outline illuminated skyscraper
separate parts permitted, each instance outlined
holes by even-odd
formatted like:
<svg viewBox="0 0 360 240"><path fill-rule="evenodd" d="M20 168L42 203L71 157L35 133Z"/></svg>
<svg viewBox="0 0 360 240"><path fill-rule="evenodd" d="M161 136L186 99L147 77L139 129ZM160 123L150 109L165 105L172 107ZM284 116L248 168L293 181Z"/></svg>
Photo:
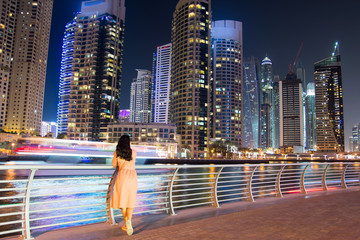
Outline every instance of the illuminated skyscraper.
<svg viewBox="0 0 360 240"><path fill-rule="evenodd" d="M258 148L259 144L259 113L260 97L259 93L260 75L260 65L259 60L254 57L244 59L244 89L243 93L244 105L243 113L244 119L243 124L244 128L243 135L243 147L252 148Z"/></svg>
<svg viewBox="0 0 360 240"><path fill-rule="evenodd" d="M87 140L98 141L106 140L107 125L118 121L120 98L121 72L124 34L125 12L124 0L93 0L82 2L81 12L76 15L75 19L76 23L74 41L72 75L70 87L69 114L68 123L68 138L75 140Z"/></svg>
<svg viewBox="0 0 360 240"><path fill-rule="evenodd" d="M69 111L70 88L72 76L73 59L74 47L76 20L74 19L66 25L63 39L62 52L62 56L60 74L59 92L58 95L59 99L57 113L57 128L58 134L67 134Z"/></svg>
<svg viewBox="0 0 360 240"><path fill-rule="evenodd" d="M130 122L143 123L150 123L151 117L151 96L152 82L151 71L142 69L137 69L137 78L134 79L131 85L130 102Z"/></svg>
<svg viewBox="0 0 360 240"><path fill-rule="evenodd" d="M315 103L315 84L313 83L308 83L307 88L307 90L305 98L305 115L306 141L306 150L315 150L316 140L316 124Z"/></svg>
<svg viewBox="0 0 360 240"><path fill-rule="evenodd" d="M242 23L238 21L226 20L221 21L214 21L212 25L213 62L213 130L214 132L213 137L217 140L228 141L234 143L237 147L242 147L242 139L243 117L242 112L243 106L242 87L243 81L242 70Z"/></svg>
<svg viewBox="0 0 360 240"><path fill-rule="evenodd" d="M272 110L273 81L272 64L271 60L267 57L262 60L261 69L261 81L260 104L261 102L260 109L260 140L259 147L263 148L267 148L272 147L271 136L271 130L273 123L272 124L273 119L272 114L271 108Z"/></svg>
<svg viewBox="0 0 360 240"><path fill-rule="evenodd" d="M272 107L271 112L272 110L272 118L273 118L271 122L272 123L271 132L271 137L272 147L275 148L279 148L280 146L280 111L279 104L280 106L279 85L280 78L279 74L274 76L273 85L273 90Z"/></svg>
<svg viewBox="0 0 360 240"><path fill-rule="evenodd" d="M191 149L191 156L195 158L202 157L206 157L208 143L210 135L209 127L210 123L210 69L211 39L210 35L211 21L211 16L210 1L206 0L180 0L173 15L172 30L172 48L170 100L170 115L171 123L176 125L178 134L180 135L180 145L187 146Z"/></svg>
<svg viewBox="0 0 360 240"><path fill-rule="evenodd" d="M1 76L1 84L4 88L9 79L7 102L7 113L5 130L18 133L23 132L40 134L43 111L43 107L45 84L48 50L53 2L49 0L27 1L23 0L3 0L1 3L1 23L0 27L2 43L2 53L1 59L5 59L2 71L5 71L5 75ZM1 109L5 107L4 94L2 94L2 104ZM0 124L3 123L0 115ZM1 115L3 116L3 109Z"/></svg>
<svg viewBox="0 0 360 240"><path fill-rule="evenodd" d="M350 151L355 152L359 152L360 148L360 123L355 125L352 128L352 136L350 138Z"/></svg>
<svg viewBox="0 0 360 240"><path fill-rule="evenodd" d="M152 97L152 121L158 123L164 123L169 124L169 105L170 83L171 57L171 44L167 44L157 47L157 51L154 55L153 72Z"/></svg>
<svg viewBox="0 0 360 240"><path fill-rule="evenodd" d="M10 75L12 58L13 58L13 51L15 40L16 19L17 9L17 1L1 1L0 14L1 14L0 23L0 60L0 89L2 90L2 94L0 96L1 107L0 108L0 127L2 130L5 126L6 113L7 103L7 98L9 86Z"/></svg>
<svg viewBox="0 0 360 240"><path fill-rule="evenodd" d="M342 80L341 67L341 61L338 42L336 43L334 52L332 56L315 63L314 66L315 90L316 123L316 141L317 151L322 151L326 152L330 151L340 152L344 152L344 128L343 105Z"/></svg>
<svg viewBox="0 0 360 240"><path fill-rule="evenodd" d="M286 79L279 82L279 89L280 105L279 109L280 113L280 146L303 146L303 114L302 83L293 72L289 72L286 77Z"/></svg>

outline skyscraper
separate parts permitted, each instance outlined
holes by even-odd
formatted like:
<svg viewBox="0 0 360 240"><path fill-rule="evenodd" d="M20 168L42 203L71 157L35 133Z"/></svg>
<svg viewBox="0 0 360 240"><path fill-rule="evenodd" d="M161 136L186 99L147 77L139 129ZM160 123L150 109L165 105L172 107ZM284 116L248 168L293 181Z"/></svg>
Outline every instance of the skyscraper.
<svg viewBox="0 0 360 240"><path fill-rule="evenodd" d="M209 129L210 105L210 57L211 39L210 35L211 21L211 12L210 1L206 0L180 0L173 15L172 30L172 56L170 98L170 118L172 123L176 124L178 134L180 135L180 144L183 146L189 146L191 152L191 156L195 158L202 157L206 157L208 143L210 135Z"/></svg>
<svg viewBox="0 0 360 240"><path fill-rule="evenodd" d="M137 69L137 78L134 79L131 85L130 102L130 122L143 123L150 123L151 119L151 96L152 82L151 71L142 69Z"/></svg>
<svg viewBox="0 0 360 240"><path fill-rule="evenodd" d="M242 23L238 21L228 20L223 20L221 21L214 21L212 25L213 62L213 117L213 137L217 140L228 141L234 143L237 147L242 147L243 113L243 100L242 87L243 83L242 64L243 57L242 56Z"/></svg>
<svg viewBox="0 0 360 240"><path fill-rule="evenodd" d="M260 140L259 147L264 148L268 148L272 146L271 137L271 130L273 123L272 110L273 81L272 64L271 60L267 57L262 60L261 67L261 84L260 103L261 101L260 110Z"/></svg>
<svg viewBox="0 0 360 240"><path fill-rule="evenodd" d="M157 47L157 51L154 55L153 72L152 97L152 122L160 123L164 123L169 124L169 106L170 84L171 57L171 44L167 44Z"/></svg>
<svg viewBox="0 0 360 240"><path fill-rule="evenodd" d="M350 151L355 152L359 152L360 140L360 123L355 125L352 128L352 136L350 138Z"/></svg>
<svg viewBox="0 0 360 240"><path fill-rule="evenodd" d="M273 117L272 122L273 124L271 128L271 137L272 147L275 148L279 148L280 146L280 111L279 104L280 106L279 84L280 78L279 74L274 76L273 85L273 89L272 108L272 115Z"/></svg>
<svg viewBox="0 0 360 240"><path fill-rule="evenodd" d="M341 67L341 61L338 42L335 46L334 52L332 56L317 62L314 65L315 91L316 122L316 141L317 151L330 152L340 152L344 151L344 128L343 105L342 80Z"/></svg>
<svg viewBox="0 0 360 240"><path fill-rule="evenodd" d="M0 86L2 93L0 96L1 103L0 114L0 127L2 130L5 126L6 115L7 103L7 98L9 86L10 74L11 68L11 64L13 57L13 51L15 40L16 19L17 9L17 1L9 1L2 1L1 3L0 12L1 16L0 21L0 58Z"/></svg>
<svg viewBox="0 0 360 240"><path fill-rule="evenodd" d="M74 19L67 24L66 23L65 30L63 40L62 51L62 55L60 73L59 93L58 94L59 99L57 111L57 123L58 129L57 127L58 134L67 134L68 124L69 110L70 88L72 76L73 59L74 47L75 33L76 23L76 19Z"/></svg>
<svg viewBox="0 0 360 240"><path fill-rule="evenodd" d="M244 119L243 124L244 128L243 135L243 147L252 148L258 148L259 144L259 113L260 97L259 93L260 75L260 65L259 60L254 57L244 59L244 75L243 73L244 81L244 89L243 93L244 104L243 113Z"/></svg>
<svg viewBox="0 0 360 240"><path fill-rule="evenodd" d="M307 90L305 98L305 118L306 138L306 150L315 150L316 140L316 124L315 103L315 84L313 83L308 83L307 88Z"/></svg>
<svg viewBox="0 0 360 240"><path fill-rule="evenodd" d="M1 10L2 14L7 13L7 16L2 15L0 28L5 37L1 40L11 43L4 45L2 56L5 60L5 66L2 71L6 71L0 82L5 86L8 79L9 81L7 101L7 113L5 130L18 133L23 132L40 134L43 109L44 94L47 62L49 39L53 4L53 0L43 0L33 1L17 0L8 1L2 1ZM4 100L5 94L1 94ZM3 110L1 115L3 116Z"/></svg>
<svg viewBox="0 0 360 240"><path fill-rule="evenodd" d="M293 72L289 72L286 77L286 79L279 82L280 109L280 146L303 146L303 114L302 83Z"/></svg>
<svg viewBox="0 0 360 240"><path fill-rule="evenodd" d="M101 141L106 139L107 124L117 122L119 113L122 59L124 32L125 12L124 0L106 0L102 1L92 0L82 2L81 11L75 16L76 25L75 29L72 74L70 89L68 128L68 138L75 140L84 140Z"/></svg>

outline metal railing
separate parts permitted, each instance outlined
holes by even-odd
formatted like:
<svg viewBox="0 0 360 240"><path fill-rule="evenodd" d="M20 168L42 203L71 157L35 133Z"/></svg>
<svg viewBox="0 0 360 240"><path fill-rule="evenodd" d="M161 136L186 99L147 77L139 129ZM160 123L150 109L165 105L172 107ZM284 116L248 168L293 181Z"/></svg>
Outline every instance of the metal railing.
<svg viewBox="0 0 360 240"><path fill-rule="evenodd" d="M136 207L134 215L142 215L152 213L164 213L175 214L178 210L186 208L207 205L218 207L227 202L245 200L254 201L258 198L273 196L282 197L287 194L298 193L307 193L313 191L326 191L341 188L360 186L360 163L300 163L298 164L252 164L230 165L171 165L137 166L138 178L138 190ZM23 239L32 239L33 232L42 231L47 231L57 228L106 221L112 224L120 220L121 214L119 210L111 209L109 205L113 177L117 174L111 166L88 165L84 166L42 165L1 165L0 170L0 237L12 234L21 235Z"/></svg>

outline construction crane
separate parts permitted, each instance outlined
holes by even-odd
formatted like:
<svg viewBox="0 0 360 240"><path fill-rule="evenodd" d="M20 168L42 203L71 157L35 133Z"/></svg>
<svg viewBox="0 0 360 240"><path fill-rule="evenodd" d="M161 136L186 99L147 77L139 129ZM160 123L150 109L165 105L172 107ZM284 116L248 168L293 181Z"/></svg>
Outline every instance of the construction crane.
<svg viewBox="0 0 360 240"><path fill-rule="evenodd" d="M302 41L298 51L297 55L293 63L294 64L289 64L289 72L290 72L292 73L294 69L296 63L298 59L301 52L303 46L303 42Z"/></svg>

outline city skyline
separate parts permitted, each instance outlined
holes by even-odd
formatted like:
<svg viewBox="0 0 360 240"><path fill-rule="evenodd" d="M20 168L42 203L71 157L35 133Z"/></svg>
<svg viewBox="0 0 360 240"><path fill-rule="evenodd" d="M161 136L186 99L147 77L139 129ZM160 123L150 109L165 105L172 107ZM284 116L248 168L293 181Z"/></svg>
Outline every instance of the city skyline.
<svg viewBox="0 0 360 240"><path fill-rule="evenodd" d="M242 21L244 30L244 56L249 57L253 55L260 59L264 58L266 53L273 61L274 73L283 78L287 72L287 67L294 59L300 43L304 41L304 47L300 57L307 71L307 79L313 80L313 63L330 56L332 47L335 41L340 41L340 52L342 56L343 67L345 124L345 140L350 136L351 128L360 118L360 113L356 111L356 88L360 84L356 82L356 53L358 48L357 43L360 35L349 31L351 29L344 26L351 26L353 22L350 22L351 11L355 11L355 2L351 6L338 4L337 9L338 16L330 18L325 18L332 9L332 1L311 3L308 1L292 10L290 21L284 21L284 14L292 8L285 2L276 4L263 1L258 1L239 3L235 1L227 0L223 1L212 1L212 7L213 21L227 19ZM128 108L129 102L128 92L136 68L146 68L151 69L152 61L152 54L157 47L170 41L172 13L177 1L165 2L158 1L151 9L151 2L141 2L142 8L135 8L137 1L129 1L125 3L127 8L125 34L124 63L120 104L121 108ZM54 0L54 6L52 30L50 38L49 62L46 86L44 115L43 120L53 121L57 118L54 110L58 100L51 97L58 89L61 42L66 22L70 21L74 16L73 12L79 11L81 1L62 1ZM61 12L61 20L58 19ZM291 39L292 35L297 36Z"/></svg>

